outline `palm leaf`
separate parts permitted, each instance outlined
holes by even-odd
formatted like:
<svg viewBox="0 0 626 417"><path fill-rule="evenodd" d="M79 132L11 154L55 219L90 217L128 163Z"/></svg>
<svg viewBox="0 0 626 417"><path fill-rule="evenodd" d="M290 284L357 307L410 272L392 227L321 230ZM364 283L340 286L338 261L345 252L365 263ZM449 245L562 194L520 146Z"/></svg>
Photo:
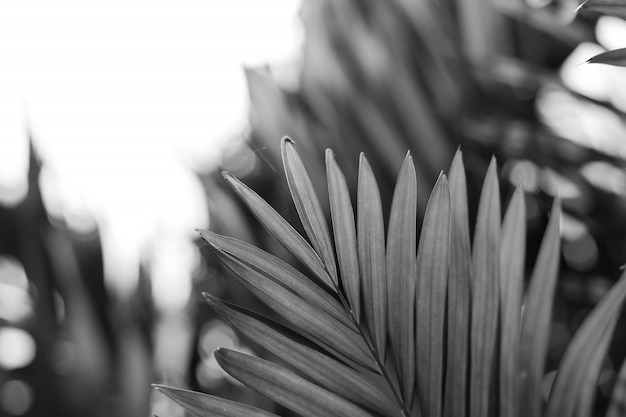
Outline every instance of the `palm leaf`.
<svg viewBox="0 0 626 417"><path fill-rule="evenodd" d="M450 169L451 227L450 250L450 260L448 284L448 318L446 374L444 401L444 416L448 417L465 416L467 408L467 388L469 345L470 313L471 252L470 245L466 188L466 180L461 151L459 149L454 158Z"/></svg>
<svg viewBox="0 0 626 417"><path fill-rule="evenodd" d="M197 392L155 384L154 387L174 402L178 404L196 416L201 417L278 417L276 414L254 407L214 396Z"/></svg>
<svg viewBox="0 0 626 417"><path fill-rule="evenodd" d="M297 270L285 262L262 250L248 243L216 234L205 230L199 230L200 236L215 249L229 255L243 265L255 270L285 287L295 294L309 302L315 307L330 315L347 326L354 328L353 324L343 307L338 301Z"/></svg>
<svg viewBox="0 0 626 417"><path fill-rule="evenodd" d="M334 255L330 235L323 211L305 167L300 157L295 151L293 142L289 137L284 137L281 142L281 147L285 172L289 188L300 219L313 247L322 260L335 286L339 285Z"/></svg>
<svg viewBox="0 0 626 417"><path fill-rule="evenodd" d="M422 414L431 417L440 417L442 412L444 351L444 328L450 240L450 193L446 177L441 174L431 194L426 210L421 233L417 262L417 297L416 343L418 387L422 404Z"/></svg>
<svg viewBox="0 0 626 417"><path fill-rule="evenodd" d="M232 376L251 388L292 410L304 417L325 417L329 416L346 417L366 417L372 415L361 408L341 397L301 377L286 368L263 359L227 349L219 349L214 353L218 363Z"/></svg>
<svg viewBox="0 0 626 417"><path fill-rule="evenodd" d="M387 287L385 249L383 216L381 199L378 187L370 166L365 156L361 153L359 168L357 203L357 228L359 261L362 285L365 317L371 340L379 362L383 363L386 357L387 337Z"/></svg>
<svg viewBox="0 0 626 417"><path fill-rule="evenodd" d="M346 295L356 320L360 321L360 297L359 264L356 231L353 208L345 178L334 158L332 151L326 150L326 157L327 172L333 231L342 280Z"/></svg>
<svg viewBox="0 0 626 417"><path fill-rule="evenodd" d="M389 417L399 416L400 411L395 404L373 384L369 378L334 359L313 346L296 333L266 318L257 315L244 309L205 294L208 302L227 322L240 331L246 336L277 356L293 367L308 379L323 387L364 408Z"/></svg>
<svg viewBox="0 0 626 417"><path fill-rule="evenodd" d="M391 348L396 359L396 370L400 378L405 402L410 405L412 401L415 378L414 329L416 274L417 197L416 175L411 156L407 154L399 174L392 200L387 238L386 257L387 263L388 325L391 331L389 335Z"/></svg>
<svg viewBox="0 0 626 417"><path fill-rule="evenodd" d="M374 371L378 369L375 365L370 352L354 329L347 326L311 305L311 304L274 281L266 277L254 269L240 262L228 254L216 250L216 254L222 262L235 276L239 277L243 285L272 309L302 332L317 341L343 355L348 359L362 366Z"/></svg>
<svg viewBox="0 0 626 417"><path fill-rule="evenodd" d="M505 416L516 417L520 415L519 383L520 365L519 350L522 298L524 291L524 268L526 237L525 223L526 215L523 189L518 186L508 207L502 224L500 261L501 265L501 314L500 375L500 402L500 415Z"/></svg>
<svg viewBox="0 0 626 417"><path fill-rule="evenodd" d="M223 176L257 219L274 238L279 242L298 259L317 277L318 281L329 289L335 290L336 286L326 269L319 256L302 236L296 232L294 228L268 204L261 197L240 181L227 172L223 172Z"/></svg>
<svg viewBox="0 0 626 417"><path fill-rule="evenodd" d="M499 312L499 287L498 283L500 263L499 255L500 215L500 201L496 162L492 158L483 186L479 203L475 234L473 242L472 263L473 278L470 346L470 417L482 417L489 414L490 403L493 386L493 370L497 363L495 359L497 353L496 346L497 328Z"/></svg>
<svg viewBox="0 0 626 417"><path fill-rule="evenodd" d="M545 415L549 417L591 416L591 407L597 379L606 351L626 296L626 272L602 299L586 318L572 339L559 366L555 382L551 392Z"/></svg>
<svg viewBox="0 0 626 417"><path fill-rule="evenodd" d="M560 235L559 231L560 217L560 203L557 198L554 202L551 217L544 236L530 284L524 307L520 350L521 360L520 364L523 377L521 387L521 416L541 416L541 384L545 371L545 361L549 342L552 305L557 278L560 258Z"/></svg>

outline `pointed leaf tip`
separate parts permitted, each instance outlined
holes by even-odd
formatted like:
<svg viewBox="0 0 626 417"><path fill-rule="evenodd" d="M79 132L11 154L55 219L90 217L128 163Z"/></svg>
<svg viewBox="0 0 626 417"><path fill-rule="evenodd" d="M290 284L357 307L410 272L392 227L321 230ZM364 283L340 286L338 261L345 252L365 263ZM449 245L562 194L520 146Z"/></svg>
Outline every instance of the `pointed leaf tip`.
<svg viewBox="0 0 626 417"><path fill-rule="evenodd" d="M334 291L336 286L325 267L319 256L309 244L281 215L256 193L239 180L233 176L229 175L226 179L235 192L266 230L279 242L298 259L316 276L319 281L329 289Z"/></svg>
<svg viewBox="0 0 626 417"><path fill-rule="evenodd" d="M557 197L553 203L549 221L545 231L527 292L521 331L520 358L521 371L525 376L521 391L522 416L541 416L542 403L541 382L544 377L546 357L550 339L552 307L558 274L560 258L560 201Z"/></svg>
<svg viewBox="0 0 626 417"><path fill-rule="evenodd" d="M343 173L334 158L332 151L326 150L326 166L333 235L337 257L341 274L341 280L345 290L347 298L356 320L360 321L360 299L359 266L356 231L353 207L348 186Z"/></svg>
<svg viewBox="0 0 626 417"><path fill-rule="evenodd" d="M158 384L153 384L155 389L177 404L196 416L205 416L209 415L217 417L278 417L276 414L251 406L233 401L224 399L207 394L176 388Z"/></svg>
<svg viewBox="0 0 626 417"><path fill-rule="evenodd" d="M365 155L361 152L359 164L357 200L357 243L362 295L363 301L362 306L369 333L380 362L384 362L386 356L387 338L387 288L384 225L382 204L379 189L370 165Z"/></svg>
<svg viewBox="0 0 626 417"><path fill-rule="evenodd" d="M451 209L450 204L450 193L446 177L441 173L429 197L424 217L417 256L417 298L416 307L418 319L416 323L417 380L423 414L428 416L439 417L442 411L444 356L444 337L446 296L450 246Z"/></svg>
<svg viewBox="0 0 626 417"><path fill-rule="evenodd" d="M453 159L449 172L449 183L451 203L451 228L448 288L447 332L448 336L446 368L446 379L444 399L444 415L448 417L463 416L467 415L467 395L468 347L470 320L470 306L471 258L466 181L462 153L459 148Z"/></svg>
<svg viewBox="0 0 626 417"><path fill-rule="evenodd" d="M620 48L622 49L611 50L596 55L587 60L586 62L592 64L604 64L623 67L626 66L626 48Z"/></svg>
<svg viewBox="0 0 626 417"><path fill-rule="evenodd" d="M492 389L494 380L492 371L495 365L493 361L496 344L499 307L500 227L500 198L496 159L492 157L483 184L479 202L472 252L472 274L473 278L471 323L470 334L470 392L470 417L480 417L488 414L488 410L490 406L490 393Z"/></svg>
<svg viewBox="0 0 626 417"><path fill-rule="evenodd" d="M388 327L395 330L389 334L390 346L397 360L396 368L400 376L405 401L409 404L412 400L415 379L414 318L415 305L416 271L417 208L417 180L415 168L412 159L408 153L400 169L393 194L387 233L387 246L386 250L388 298Z"/></svg>
<svg viewBox="0 0 626 417"><path fill-rule="evenodd" d="M514 417L522 416L524 408L520 406L519 357L521 308L524 289L524 266L526 242L526 219L523 189L518 186L515 191L507 209L501 228L500 277L501 316L500 323L500 382L499 395L501 399L500 404L500 415Z"/></svg>
<svg viewBox="0 0 626 417"><path fill-rule="evenodd" d="M621 18L623 19L626 18L626 3L621 0L587 0L577 7L575 11L577 13L591 11L600 14Z"/></svg>
<svg viewBox="0 0 626 417"><path fill-rule="evenodd" d="M281 153L286 177L291 196L304 229L313 247L323 263L335 287L338 285L338 276L333 248L328 227L323 210L305 166L301 158L290 140L284 140L281 147Z"/></svg>

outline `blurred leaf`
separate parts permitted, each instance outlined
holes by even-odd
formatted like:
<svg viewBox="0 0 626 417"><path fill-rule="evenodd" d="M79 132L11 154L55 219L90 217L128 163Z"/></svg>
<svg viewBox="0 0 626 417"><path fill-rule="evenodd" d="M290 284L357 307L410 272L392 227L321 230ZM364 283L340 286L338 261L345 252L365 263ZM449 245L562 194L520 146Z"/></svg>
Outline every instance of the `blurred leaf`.
<svg viewBox="0 0 626 417"><path fill-rule="evenodd" d="M611 396L606 417L618 417L623 416L626 412L626 360L622 364L622 365L616 380Z"/></svg>
<svg viewBox="0 0 626 417"><path fill-rule="evenodd" d="M553 38L562 42L566 45L570 45L574 46L580 43L588 41L591 37L589 29L583 23L568 19L564 19L559 15L563 11L547 7L532 7L526 2L513 2L506 0L493 0L493 4L496 9L505 16L516 19L524 24L531 25L533 29L543 32ZM526 65L530 64L529 60L524 60L520 65Z"/></svg>
<svg viewBox="0 0 626 417"><path fill-rule="evenodd" d="M612 50L596 55L586 61L589 63L596 63L612 65L617 66L626 66L626 48L622 48L620 49Z"/></svg>
<svg viewBox="0 0 626 417"><path fill-rule="evenodd" d="M577 11L581 12L584 11L591 11L611 16L620 17L618 18L626 19L626 3L622 0L587 0L578 7Z"/></svg>
<svg viewBox="0 0 626 417"><path fill-rule="evenodd" d="M459 11L458 17L460 30L460 37L461 47L470 62L475 65L485 61L489 61L491 56L502 53L503 44L506 39L505 33L502 32L500 28L502 16L496 12L492 1L484 0L456 0L455 2Z"/></svg>
<svg viewBox="0 0 626 417"><path fill-rule="evenodd" d="M332 221L335 243L341 274L341 280L356 320L360 321L360 291L359 264L356 231L353 208L347 184L344 176L334 158L332 151L329 148L326 152L326 162Z"/></svg>
<svg viewBox="0 0 626 417"><path fill-rule="evenodd" d="M519 379L520 371L520 355L519 350L522 300L524 292L524 267L526 243L526 214L523 188L518 186L509 205L503 221L501 233L500 272L502 314L500 326L501 332L500 359L500 381L499 396L500 416L516 417L520 415Z"/></svg>
<svg viewBox="0 0 626 417"><path fill-rule="evenodd" d="M417 258L417 283L416 306L417 310L416 329L416 344L418 389L423 415L431 417L440 417L442 412L444 355L445 351L444 346L445 313L450 241L450 193L446 177L441 173L429 199L422 227Z"/></svg>
<svg viewBox="0 0 626 417"><path fill-rule="evenodd" d="M267 277L279 283L308 302L313 306L327 313L347 326L356 329L342 305L333 297L312 282L297 270L282 260L248 243L216 234L205 230L199 230L200 236L214 248L230 255L239 262L257 271Z"/></svg>
<svg viewBox="0 0 626 417"><path fill-rule="evenodd" d="M246 336L277 356L292 366L310 380L362 407L373 411L385 416L393 417L399 415L400 409L368 379L361 374L333 359L326 354L311 346L296 333L266 318L257 315L242 308L222 301L205 293L207 300L216 311L228 322Z"/></svg>
<svg viewBox="0 0 626 417"><path fill-rule="evenodd" d="M227 172L223 172L223 176L257 219L270 234L298 259L317 277L319 281L329 289L336 291L336 287L320 258L306 240L279 214L257 194L240 181Z"/></svg>
<svg viewBox="0 0 626 417"><path fill-rule="evenodd" d="M549 417L591 416L595 389L600 369L626 297L626 272L589 314L581 325L571 341L559 366L554 384L552 388L545 415ZM622 415L623 410L619 410L618 415Z"/></svg>
<svg viewBox="0 0 626 417"><path fill-rule="evenodd" d="M444 400L444 417L466 416L467 404L467 385L470 320L470 307L471 257L468 218L467 191L465 173L461 150L456 152L451 166L449 178L451 209L450 262L448 284L448 301L446 381Z"/></svg>
<svg viewBox="0 0 626 417"><path fill-rule="evenodd" d="M276 414L247 405L206 394L182 389L174 388L162 385L154 384L153 386L160 392L167 396L171 400L179 405L194 415L200 417L278 417Z"/></svg>
<svg viewBox="0 0 626 417"><path fill-rule="evenodd" d="M489 414L489 408L491 400L490 394L493 388L493 377L496 353L497 328L499 313L499 292L500 244L499 240L500 230L500 201L496 162L493 157L484 181L480 199L473 243L472 262L472 274L473 278L470 344L470 392L469 396L470 412L470 417L483 417Z"/></svg>
<svg viewBox="0 0 626 417"><path fill-rule="evenodd" d="M299 376L293 372L281 366L259 358L227 349L218 349L215 353L215 357L222 368L245 385L266 396L305 417L325 417L329 416L348 417L372 416L361 408L341 397Z"/></svg>
<svg viewBox="0 0 626 417"><path fill-rule="evenodd" d="M285 172L290 191L300 219L313 247L322 260L336 288L338 284L338 279L332 243L327 223L311 181L301 159L295 150L293 141L289 137L284 137L281 142L281 150Z"/></svg>
<svg viewBox="0 0 626 417"><path fill-rule="evenodd" d="M396 67L394 71L394 79L389 79L385 89L390 93L389 101L395 102L395 117L399 117L408 137L420 137L421 144L427 151L415 155L418 161L418 167L429 172L440 167L443 161L447 162L450 154L450 146L446 140L441 123L435 116L434 111L423 86L415 80L404 67Z"/></svg>
<svg viewBox="0 0 626 417"><path fill-rule="evenodd" d="M250 267L242 263L227 253L216 250L217 255L225 266L242 279L243 284L267 305L305 334L336 351L358 364L371 370L376 371L373 358L360 337L353 329L346 326L325 312L321 311L279 284Z"/></svg>
<svg viewBox="0 0 626 417"><path fill-rule="evenodd" d="M400 171L392 199L387 238L386 258L387 262L388 318L388 325L391 330L389 335L391 346L396 362L396 369L400 378L405 402L410 405L412 401L415 378L415 349L414 328L416 276L417 197L416 175L411 156L407 154Z"/></svg>
<svg viewBox="0 0 626 417"><path fill-rule="evenodd" d="M545 364L551 330L551 319L554 294L560 261L560 201L557 197L553 203L550 220L546 229L529 286L524 307L520 349L520 362L522 378L521 385L521 416L537 417L541 416L541 385L545 371Z"/></svg>
<svg viewBox="0 0 626 417"><path fill-rule="evenodd" d="M371 168L365 156L360 154L357 201L357 222L359 261L363 294L363 308L371 340L377 354L379 362L384 363L386 355L387 337L387 287L384 230L382 206L379 189Z"/></svg>

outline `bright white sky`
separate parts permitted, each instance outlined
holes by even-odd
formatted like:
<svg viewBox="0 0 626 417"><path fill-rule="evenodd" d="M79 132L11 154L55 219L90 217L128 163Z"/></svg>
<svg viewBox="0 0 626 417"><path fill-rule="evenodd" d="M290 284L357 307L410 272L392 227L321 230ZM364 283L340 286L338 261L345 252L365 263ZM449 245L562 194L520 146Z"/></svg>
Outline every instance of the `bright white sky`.
<svg viewBox="0 0 626 417"><path fill-rule="evenodd" d="M155 297L164 306L177 307L188 297L188 275L194 264L193 247L188 237L194 236L193 228L208 226L207 208L201 186L188 168L207 169L219 160L219 145L246 127L248 101L242 65L279 64L296 57L303 34L297 20L298 0L263 1L245 0L216 1L174 0L70 0L55 2L40 0L1 0L0 5L0 199L9 200L18 183L24 182L28 126L49 169L41 180L49 207L77 227L84 227L84 212L91 212L99 222L104 239L106 272L112 289L126 293L135 286L140 255L159 260L154 276Z"/></svg>

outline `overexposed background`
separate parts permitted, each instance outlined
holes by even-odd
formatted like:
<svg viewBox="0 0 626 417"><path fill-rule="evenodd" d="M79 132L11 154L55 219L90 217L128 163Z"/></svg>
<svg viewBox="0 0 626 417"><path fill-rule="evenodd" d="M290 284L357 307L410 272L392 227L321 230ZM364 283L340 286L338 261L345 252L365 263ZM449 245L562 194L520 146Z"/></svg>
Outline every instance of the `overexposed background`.
<svg viewBox="0 0 626 417"><path fill-rule="evenodd" d="M186 1L101 0L49 2L4 0L0 4L0 201L14 205L25 195L29 134L45 165L41 185L47 209L77 231L87 232L98 224L103 238L106 280L112 290L126 294L135 287L142 255L156 260L152 274L155 298L162 308L180 308L188 299L190 270L194 267L193 228L208 227L207 207L202 187L193 172L213 169L219 162L221 146L245 132L248 103L243 67L269 64L281 66L297 58L303 35L297 18L298 2L241 0L224 2Z"/></svg>
<svg viewBox="0 0 626 417"><path fill-rule="evenodd" d="M165 382L182 386L193 336L185 309L191 292L192 278L201 261L195 242L197 228L209 228L208 197L198 175L216 169L223 149L247 136L249 103L244 67L270 65L278 73L293 66L299 57L303 34L298 18L299 0L264 1L242 0L220 2L188 0L94 0L40 1L4 0L0 4L0 207L17 207L27 195L30 141L43 166L38 181L49 220L80 235L91 236L97 229L102 247L106 291L125 308L132 309L132 296L136 296L142 268L146 268L158 319L154 331L154 371L149 356L135 332L126 336L128 349L118 359L129 378L123 377L116 389L128 398L126 412L144 410L150 382ZM75 374L78 385L74 395L58 402L79 401L108 376L91 378L84 373L118 375L106 362L106 343L94 335L103 329L89 329L91 317L83 317L69 330L50 345L40 344L32 331L37 289L29 284L23 267L4 254L0 261L0 415L32 415L43 395L29 375L19 373L34 363L42 348L51 350L57 370L67 384ZM150 407L159 415L182 415L182 411L157 394ZM211 337L232 331L220 325ZM75 317L82 314L79 306L69 306ZM95 395L113 401L113 410L121 399ZM104 405L92 404L94 414Z"/></svg>

